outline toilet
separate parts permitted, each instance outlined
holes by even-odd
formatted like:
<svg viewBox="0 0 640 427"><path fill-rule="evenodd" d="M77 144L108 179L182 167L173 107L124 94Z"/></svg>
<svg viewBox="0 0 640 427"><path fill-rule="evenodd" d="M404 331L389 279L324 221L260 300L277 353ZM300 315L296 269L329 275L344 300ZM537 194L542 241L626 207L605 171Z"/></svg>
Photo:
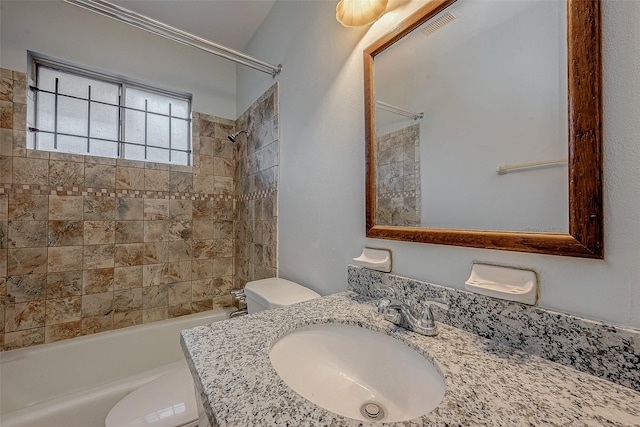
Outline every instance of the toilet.
<svg viewBox="0 0 640 427"><path fill-rule="evenodd" d="M110 411L105 420L105 427L198 427L198 403L196 399L192 377L185 360L178 367L135 390L117 403ZM247 308L249 314L284 306L321 297L318 293L296 283L282 278L268 278L247 283L244 290L246 296Z"/></svg>
<svg viewBox="0 0 640 427"><path fill-rule="evenodd" d="M318 293L299 284L282 278L269 278L250 282L245 285L244 292L246 296L247 309L249 314L289 305L296 303L313 299L320 297Z"/></svg>

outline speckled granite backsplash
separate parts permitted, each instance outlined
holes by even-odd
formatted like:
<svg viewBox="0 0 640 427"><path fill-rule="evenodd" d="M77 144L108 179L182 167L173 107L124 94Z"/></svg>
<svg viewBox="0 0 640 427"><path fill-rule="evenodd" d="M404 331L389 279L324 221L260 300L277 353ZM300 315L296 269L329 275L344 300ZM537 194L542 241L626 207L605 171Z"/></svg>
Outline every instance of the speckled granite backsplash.
<svg viewBox="0 0 640 427"><path fill-rule="evenodd" d="M434 306L436 320L492 340L576 369L640 391L640 331L622 328L562 313L555 312L537 307L488 297L464 291L354 266L348 266L348 289L363 295L374 297L382 296L376 289L380 285L390 286L395 289L399 298L417 308L421 308L426 298L445 300L451 306L447 312Z"/></svg>

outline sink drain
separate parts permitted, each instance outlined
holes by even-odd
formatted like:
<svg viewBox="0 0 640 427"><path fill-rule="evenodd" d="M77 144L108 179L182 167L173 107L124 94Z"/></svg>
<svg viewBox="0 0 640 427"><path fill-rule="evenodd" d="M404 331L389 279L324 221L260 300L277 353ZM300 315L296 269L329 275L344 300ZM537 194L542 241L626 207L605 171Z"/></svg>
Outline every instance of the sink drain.
<svg viewBox="0 0 640 427"><path fill-rule="evenodd" d="M360 410L361 414L367 419L372 420L379 420L383 419L385 415L385 411L383 407L379 403L373 402L366 402L361 405Z"/></svg>

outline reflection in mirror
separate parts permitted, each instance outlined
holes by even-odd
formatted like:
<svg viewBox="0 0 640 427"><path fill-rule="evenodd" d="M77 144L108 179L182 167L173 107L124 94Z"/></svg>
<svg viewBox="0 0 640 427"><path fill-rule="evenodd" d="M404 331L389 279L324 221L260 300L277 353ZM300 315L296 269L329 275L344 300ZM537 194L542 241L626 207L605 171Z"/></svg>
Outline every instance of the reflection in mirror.
<svg viewBox="0 0 640 427"><path fill-rule="evenodd" d="M511 1L432 0L364 51L365 79L365 130L367 141L367 237L598 258L602 258L602 190L600 0L568 1L527 0Z"/></svg>
<svg viewBox="0 0 640 427"><path fill-rule="evenodd" d="M375 58L375 115L377 152L376 213L377 223L383 225L547 232L569 232L567 161L534 167L511 170L509 174L498 175L499 166L524 164L567 158L566 6L563 2L533 0L486 2L459 0ZM403 109L425 112L425 117L414 124L412 119L388 108L380 108L380 100Z"/></svg>
<svg viewBox="0 0 640 427"><path fill-rule="evenodd" d="M421 224L420 173L420 125L416 124L385 134L376 133L376 151L378 155L376 159L376 217L379 224L384 225L396 225L417 226Z"/></svg>

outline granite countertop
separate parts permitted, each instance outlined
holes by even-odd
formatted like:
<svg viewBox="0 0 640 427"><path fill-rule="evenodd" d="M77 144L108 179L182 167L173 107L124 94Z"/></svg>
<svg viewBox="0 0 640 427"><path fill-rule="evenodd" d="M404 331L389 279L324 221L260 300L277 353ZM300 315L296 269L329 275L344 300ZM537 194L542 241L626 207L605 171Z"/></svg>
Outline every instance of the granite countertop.
<svg viewBox="0 0 640 427"><path fill-rule="evenodd" d="M189 329L182 332L181 342L206 412L213 426L357 426L361 425L444 426L458 425L463 426L640 426L640 392L610 382L517 350L494 344L488 340L455 328L439 323L439 334L434 337L426 337L404 330L382 319L370 299L351 292L345 292L290 306ZM388 334L417 350L434 363L443 375L448 389L440 405L428 414L408 422L392 423L360 421L337 415L306 400L291 389L281 380L270 363L269 351L273 343L291 330L314 323L339 323L356 325Z"/></svg>

